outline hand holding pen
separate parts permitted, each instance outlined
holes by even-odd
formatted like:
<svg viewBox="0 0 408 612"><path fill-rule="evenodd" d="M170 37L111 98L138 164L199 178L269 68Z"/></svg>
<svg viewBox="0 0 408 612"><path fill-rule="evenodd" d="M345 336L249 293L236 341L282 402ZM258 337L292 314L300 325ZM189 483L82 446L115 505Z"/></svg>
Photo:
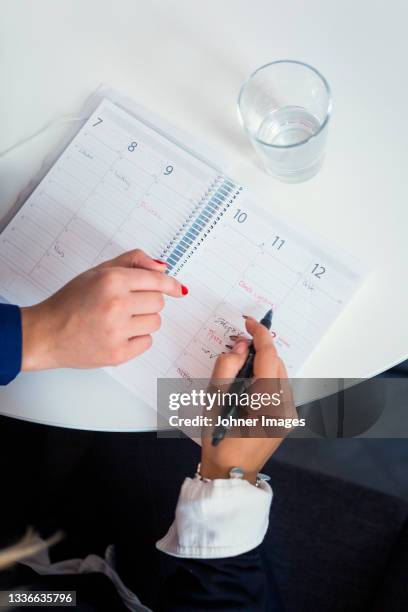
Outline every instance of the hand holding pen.
<svg viewBox="0 0 408 612"><path fill-rule="evenodd" d="M245 360L229 390L231 393L235 393L239 395L244 392L246 388L250 385L252 377L254 376L254 366L256 351L255 341L252 341L249 345L247 355ZM212 439L212 443L215 447L223 440L227 432L227 427L220 425L215 427ZM271 308L260 321L259 325L269 332L272 323L273 312ZM237 406L234 404L226 408L223 415L226 418L234 417L237 413ZM247 322L247 330L248 328L248 321L251 326L251 320L256 320L251 317L243 315ZM234 337L235 341L238 337ZM273 343L271 344L274 349Z"/></svg>
<svg viewBox="0 0 408 612"><path fill-rule="evenodd" d="M260 471L264 464L278 447L283 438L277 437L247 437L249 438L227 436L222 443L216 446L212 445L212 438L207 433L202 440L201 474L208 478L228 478L231 467L238 466L244 469L246 479L252 482L256 480L256 474ZM255 356L253 364L253 374L256 379L287 379L286 369L275 348L272 336L269 331L252 317L247 317L245 325L248 332L252 337L255 350ZM220 380L234 380L246 361L249 354L249 346L248 339L238 337L231 352L218 356L211 380L216 384Z"/></svg>

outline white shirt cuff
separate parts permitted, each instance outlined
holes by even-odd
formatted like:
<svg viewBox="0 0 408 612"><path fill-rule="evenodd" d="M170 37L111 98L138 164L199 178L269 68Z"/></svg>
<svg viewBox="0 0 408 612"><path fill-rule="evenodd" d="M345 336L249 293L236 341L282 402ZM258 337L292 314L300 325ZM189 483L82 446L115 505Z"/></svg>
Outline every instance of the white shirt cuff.
<svg viewBox="0 0 408 612"><path fill-rule="evenodd" d="M163 552L176 557L205 559L233 557L253 549L262 543L268 526L269 512L273 494L270 486L263 480L257 488L245 480L235 478L227 479L218 479L207 482L197 478L186 478L181 488L175 514L175 519L166 535L156 543L156 547Z"/></svg>

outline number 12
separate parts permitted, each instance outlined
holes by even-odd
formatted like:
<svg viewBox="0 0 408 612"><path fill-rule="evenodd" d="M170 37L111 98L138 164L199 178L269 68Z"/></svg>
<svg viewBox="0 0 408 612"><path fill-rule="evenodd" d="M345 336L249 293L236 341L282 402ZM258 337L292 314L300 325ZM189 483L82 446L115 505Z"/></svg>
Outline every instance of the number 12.
<svg viewBox="0 0 408 612"><path fill-rule="evenodd" d="M279 236L275 236L275 238L272 243L272 247L275 247L275 245L277 250L278 250L284 245L286 241Z"/></svg>
<svg viewBox="0 0 408 612"><path fill-rule="evenodd" d="M311 273L316 277L319 278L321 278L326 271L326 268L317 263L314 265Z"/></svg>

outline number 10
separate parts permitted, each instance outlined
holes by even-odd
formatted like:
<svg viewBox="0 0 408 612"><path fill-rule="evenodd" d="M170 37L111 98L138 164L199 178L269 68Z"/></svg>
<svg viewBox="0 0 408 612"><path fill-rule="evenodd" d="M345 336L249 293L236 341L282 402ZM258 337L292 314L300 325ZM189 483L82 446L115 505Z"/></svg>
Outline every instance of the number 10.
<svg viewBox="0 0 408 612"><path fill-rule="evenodd" d="M247 217L248 216L246 212L244 212L240 209L237 209L236 214L235 212L234 219L239 223L243 223L246 221Z"/></svg>

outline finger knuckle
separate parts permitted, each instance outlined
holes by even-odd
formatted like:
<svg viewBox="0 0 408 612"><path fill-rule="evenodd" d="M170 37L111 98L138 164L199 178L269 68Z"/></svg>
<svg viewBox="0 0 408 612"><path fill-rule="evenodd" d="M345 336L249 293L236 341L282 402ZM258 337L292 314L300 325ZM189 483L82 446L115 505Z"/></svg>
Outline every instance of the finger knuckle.
<svg viewBox="0 0 408 612"><path fill-rule="evenodd" d="M113 294L117 291L119 283L119 278L117 274L114 270L101 270L99 274L99 285L103 296L109 296Z"/></svg>
<svg viewBox="0 0 408 612"><path fill-rule="evenodd" d="M151 274L155 281L155 286L156 290L161 291L163 291L167 286L168 281L168 277L164 275L162 274L164 273L157 271L153 270L148 272Z"/></svg>
<svg viewBox="0 0 408 612"><path fill-rule="evenodd" d="M158 296L157 300L158 304L158 310L159 312L163 309L165 305L165 301L164 297L162 293L159 293Z"/></svg>
<svg viewBox="0 0 408 612"><path fill-rule="evenodd" d="M118 318L123 310L123 304L122 300L119 296L115 296L110 298L106 301L105 312L106 316L114 322L116 322Z"/></svg>
<svg viewBox="0 0 408 612"><path fill-rule="evenodd" d="M127 360L127 356L126 352L124 348L119 346L116 346L111 349L110 354L110 363L113 365L119 365L123 363Z"/></svg>
<svg viewBox="0 0 408 612"><path fill-rule="evenodd" d="M115 346L118 339L117 330L117 326L115 325L114 318L109 316L105 316L101 326L102 327L101 332L101 336L103 333L103 339L105 343L109 348L110 351L112 351L114 346Z"/></svg>
<svg viewBox="0 0 408 612"><path fill-rule="evenodd" d="M277 353L276 349L273 344L265 343L265 344L261 346L258 352L262 355L269 359L277 357Z"/></svg>
<svg viewBox="0 0 408 612"><path fill-rule="evenodd" d="M221 365L222 366L226 364L230 361L231 357L231 355L227 354L221 354L217 357L216 361L217 365Z"/></svg>
<svg viewBox="0 0 408 612"><path fill-rule="evenodd" d="M150 349L153 343L153 339L151 335L150 334L145 336L144 341L142 352L144 352L149 349Z"/></svg>
<svg viewBox="0 0 408 612"><path fill-rule="evenodd" d="M148 335L138 338L137 339L133 341L133 347L132 356L135 357L142 354L151 348L153 341L152 337L149 333Z"/></svg>
<svg viewBox="0 0 408 612"><path fill-rule="evenodd" d="M165 276L167 277L162 277L165 284L163 286L165 289L166 293L173 294L175 294L179 292L179 284L177 280L170 276Z"/></svg>
<svg viewBox="0 0 408 612"><path fill-rule="evenodd" d="M156 314L151 315L151 331L157 331L161 326L161 318L160 314L156 313Z"/></svg>

